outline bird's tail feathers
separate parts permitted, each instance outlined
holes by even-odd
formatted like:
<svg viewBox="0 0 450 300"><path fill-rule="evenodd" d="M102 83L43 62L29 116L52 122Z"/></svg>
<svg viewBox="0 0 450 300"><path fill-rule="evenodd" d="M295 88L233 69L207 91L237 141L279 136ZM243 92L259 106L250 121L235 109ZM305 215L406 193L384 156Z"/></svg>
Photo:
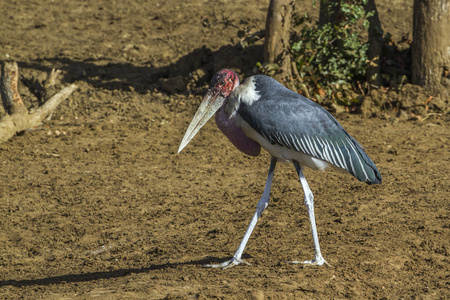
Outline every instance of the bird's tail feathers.
<svg viewBox="0 0 450 300"><path fill-rule="evenodd" d="M369 157L358 143L353 143L354 148L353 151L350 151L351 154L349 158L349 162L351 166L349 172L359 180L366 183L371 184L378 184L382 182L382 178L380 173L375 164Z"/></svg>

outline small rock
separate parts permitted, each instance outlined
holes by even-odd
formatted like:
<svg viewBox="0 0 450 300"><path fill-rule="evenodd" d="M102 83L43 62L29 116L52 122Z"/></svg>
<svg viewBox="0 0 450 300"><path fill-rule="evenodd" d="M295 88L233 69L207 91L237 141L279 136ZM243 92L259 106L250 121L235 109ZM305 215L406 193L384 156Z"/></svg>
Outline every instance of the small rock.
<svg viewBox="0 0 450 300"><path fill-rule="evenodd" d="M163 94L159 92L154 92L156 93L152 93L152 97L157 100L160 101L164 98Z"/></svg>
<svg viewBox="0 0 450 300"><path fill-rule="evenodd" d="M136 50L144 51L148 51L149 49L146 45L142 44L138 44L140 45L135 46L137 45L134 46L138 49Z"/></svg>
<svg viewBox="0 0 450 300"><path fill-rule="evenodd" d="M346 107L342 105L336 104L338 103L333 103L332 106L335 110L336 114L342 113L346 112Z"/></svg>
<svg viewBox="0 0 450 300"><path fill-rule="evenodd" d="M132 49L135 49L135 45L131 44L127 44L123 49L123 51L128 51Z"/></svg>
<svg viewBox="0 0 450 300"><path fill-rule="evenodd" d="M405 110L401 109L400 108L397 114L397 117L401 120L408 120L410 116Z"/></svg>
<svg viewBox="0 0 450 300"><path fill-rule="evenodd" d="M378 106L373 102L375 102L373 99L374 96L373 95L371 96L364 96L362 104L360 110L361 108L361 111L365 117L369 117L376 116L379 111L380 111L380 107L376 107Z"/></svg>
<svg viewBox="0 0 450 300"><path fill-rule="evenodd" d="M256 291L252 291L251 295L251 299L254 300L264 300L265 298L263 291L259 290L254 290Z"/></svg>
<svg viewBox="0 0 450 300"><path fill-rule="evenodd" d="M391 101L396 100L398 100L398 96L396 92L394 91L389 91L388 94L388 99L389 97Z"/></svg>

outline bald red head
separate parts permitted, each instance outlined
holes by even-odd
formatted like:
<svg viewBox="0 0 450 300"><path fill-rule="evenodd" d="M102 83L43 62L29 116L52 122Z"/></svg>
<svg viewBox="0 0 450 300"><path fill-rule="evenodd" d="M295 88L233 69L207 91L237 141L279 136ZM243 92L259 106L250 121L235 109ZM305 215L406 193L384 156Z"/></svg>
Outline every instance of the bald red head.
<svg viewBox="0 0 450 300"><path fill-rule="evenodd" d="M225 98L229 96L236 86L237 87L239 84L239 80L238 75L234 72L230 70L226 69L222 69L215 74L210 83L209 87L213 94L219 94Z"/></svg>

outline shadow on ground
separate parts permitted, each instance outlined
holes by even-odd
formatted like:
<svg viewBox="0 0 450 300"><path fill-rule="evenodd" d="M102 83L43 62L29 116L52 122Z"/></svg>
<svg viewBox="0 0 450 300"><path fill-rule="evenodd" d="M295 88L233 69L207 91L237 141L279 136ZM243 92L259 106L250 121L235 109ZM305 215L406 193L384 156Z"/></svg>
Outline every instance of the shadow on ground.
<svg viewBox="0 0 450 300"><path fill-rule="evenodd" d="M0 287L9 286L19 287L41 285L39 286L67 283L71 283L93 281L101 279L107 279L123 277L132 274L136 274L145 273L154 270L161 270L171 268L175 268L184 265L195 265L202 266L211 263L219 263L230 259L230 257L224 258L212 257L208 257L204 259L178 263L173 263L157 264L142 268L135 268L121 269L110 271L97 272L73 274L62 275L35 279L13 280L8 280L0 281ZM252 257L249 255L244 255L244 258Z"/></svg>
<svg viewBox="0 0 450 300"><path fill-rule="evenodd" d="M178 93L185 94L193 88L199 88L209 82L214 73L222 68L231 68L241 73L248 72L252 70L257 62L263 60L263 45L252 45L245 49L238 44L223 46L215 52L203 46L180 58L175 62L165 66L153 68L145 63L141 65L135 65L131 63L113 63L106 59L97 59L75 60L65 57L56 57L26 62L19 62L19 67L34 69L48 73L53 67L62 70L64 75L63 82L72 83L76 81L84 81L96 88L115 90L119 89L128 91L133 90L140 93L144 93L157 89L170 94Z"/></svg>

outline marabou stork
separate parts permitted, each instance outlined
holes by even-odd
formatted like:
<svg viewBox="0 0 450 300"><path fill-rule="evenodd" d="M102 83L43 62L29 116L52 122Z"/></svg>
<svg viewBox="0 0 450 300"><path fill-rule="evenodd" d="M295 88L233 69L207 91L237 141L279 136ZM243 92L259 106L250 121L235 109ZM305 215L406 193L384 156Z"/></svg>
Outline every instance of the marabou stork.
<svg viewBox="0 0 450 300"><path fill-rule="evenodd" d="M289 161L293 163L298 174L305 196L304 200L308 211L311 226L314 249L314 259L310 261L294 261L290 263L302 263L312 265L320 265L327 264L321 253L314 215L313 195L303 174L303 167L322 170L332 167L347 171L361 181L370 184L377 184L382 182L381 175L374 163L365 152L360 144L350 135L345 130L329 112L314 102L286 88L271 77L260 75L250 77L240 85L236 72L224 69L215 74L210 83L208 91L189 126L178 149L178 153L184 148L206 122L216 113L215 118L217 126L240 151L252 156L260 155L261 147L271 154L271 163L262 198L257 205L256 211L235 255L228 261L219 264L205 265L208 267L229 268L240 263L249 264L242 259L243 251L262 211L268 206L271 185L277 160Z"/></svg>

